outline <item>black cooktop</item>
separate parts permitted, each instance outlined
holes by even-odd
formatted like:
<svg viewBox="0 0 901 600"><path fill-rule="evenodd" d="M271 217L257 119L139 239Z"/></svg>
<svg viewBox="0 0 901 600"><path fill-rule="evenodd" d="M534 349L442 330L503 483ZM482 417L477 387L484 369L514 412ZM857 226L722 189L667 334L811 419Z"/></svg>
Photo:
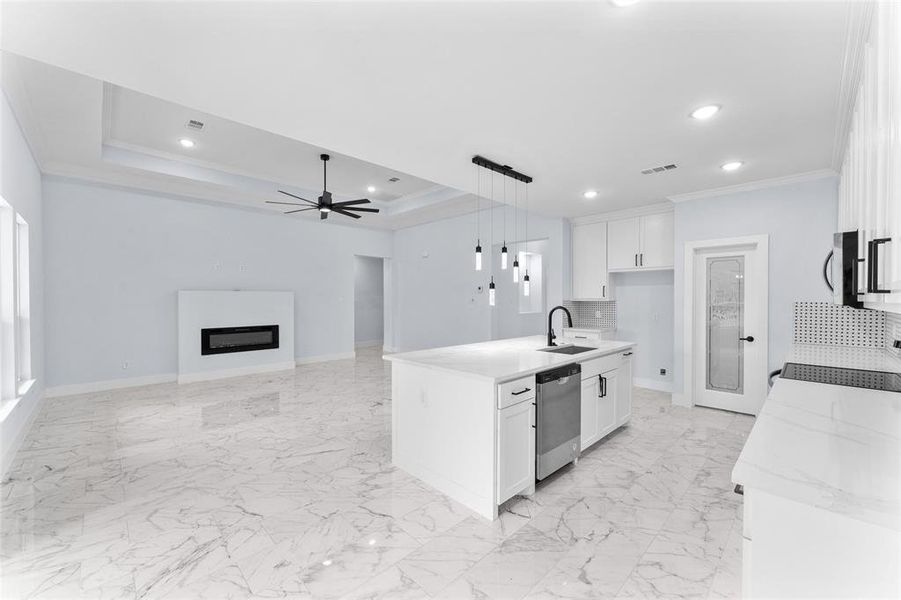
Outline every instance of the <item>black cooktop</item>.
<svg viewBox="0 0 901 600"><path fill-rule="evenodd" d="M901 392L901 374L897 373L814 365L795 363L786 363L782 369L781 378L792 379L827 384L870 389L884 391Z"/></svg>

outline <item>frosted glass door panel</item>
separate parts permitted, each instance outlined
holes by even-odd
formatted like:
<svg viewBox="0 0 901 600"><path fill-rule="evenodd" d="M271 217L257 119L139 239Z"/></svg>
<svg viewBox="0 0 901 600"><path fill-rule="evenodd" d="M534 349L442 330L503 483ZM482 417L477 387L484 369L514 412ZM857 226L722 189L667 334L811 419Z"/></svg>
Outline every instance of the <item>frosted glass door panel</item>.
<svg viewBox="0 0 901 600"><path fill-rule="evenodd" d="M739 338L743 337L744 307L744 283L745 265L743 256L708 258L706 265L707 295L707 313L706 317L707 351L706 389L730 393L742 394L744 385L743 360L743 345Z"/></svg>

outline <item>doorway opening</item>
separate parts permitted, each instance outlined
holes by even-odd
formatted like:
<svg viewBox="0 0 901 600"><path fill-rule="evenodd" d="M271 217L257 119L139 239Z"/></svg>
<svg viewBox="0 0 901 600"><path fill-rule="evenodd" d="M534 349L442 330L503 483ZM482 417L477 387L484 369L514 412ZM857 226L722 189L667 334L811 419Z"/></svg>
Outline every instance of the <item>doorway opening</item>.
<svg viewBox="0 0 901 600"><path fill-rule="evenodd" d="M756 415L767 394L768 292L768 235L685 243L685 300L684 325L685 355L683 381L690 404Z"/></svg>
<svg viewBox="0 0 901 600"><path fill-rule="evenodd" d="M376 347L381 348L385 345L386 334L385 319L385 261L382 257L360 256L354 256L354 343L356 348Z"/></svg>

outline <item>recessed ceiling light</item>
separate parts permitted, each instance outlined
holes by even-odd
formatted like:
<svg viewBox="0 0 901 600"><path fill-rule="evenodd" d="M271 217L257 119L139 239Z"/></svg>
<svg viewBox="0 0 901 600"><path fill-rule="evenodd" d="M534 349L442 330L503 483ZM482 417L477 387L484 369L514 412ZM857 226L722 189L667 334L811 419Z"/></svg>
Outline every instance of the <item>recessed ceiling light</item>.
<svg viewBox="0 0 901 600"><path fill-rule="evenodd" d="M583 197L587 199L593 199L597 197L599 193L595 190L588 190L583 193Z"/></svg>
<svg viewBox="0 0 901 600"><path fill-rule="evenodd" d="M367 187L367 192L370 193L375 193L376 191L376 190L375 186L371 186L371 185Z"/></svg>
<svg viewBox="0 0 901 600"><path fill-rule="evenodd" d="M690 116L695 119L700 120L705 120L710 118L719 112L721 107L718 105L708 105L697 108L693 111Z"/></svg>
<svg viewBox="0 0 901 600"><path fill-rule="evenodd" d="M738 169L743 165L743 161L731 161L721 165L721 169L728 172L734 171Z"/></svg>
<svg viewBox="0 0 901 600"><path fill-rule="evenodd" d="M633 5L638 3L640 0L610 0L611 4L617 7L624 7Z"/></svg>
<svg viewBox="0 0 901 600"><path fill-rule="evenodd" d="M195 142L192 140L185 138L178 140L182 147L187 148L192 148L195 146Z"/></svg>

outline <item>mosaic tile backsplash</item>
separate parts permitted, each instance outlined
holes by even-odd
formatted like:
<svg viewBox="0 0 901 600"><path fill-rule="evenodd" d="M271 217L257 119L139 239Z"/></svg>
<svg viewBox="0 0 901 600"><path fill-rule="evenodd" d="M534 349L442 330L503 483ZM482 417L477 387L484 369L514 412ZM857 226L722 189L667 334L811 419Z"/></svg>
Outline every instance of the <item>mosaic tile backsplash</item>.
<svg viewBox="0 0 901 600"><path fill-rule="evenodd" d="M886 313L881 311L856 309L824 302L795 302L794 307L794 329L793 342L800 343L879 348L884 347L886 340Z"/></svg>
<svg viewBox="0 0 901 600"><path fill-rule="evenodd" d="M616 327L616 303L612 301L574 301L566 300L563 305L572 313L574 327L604 329Z"/></svg>
<svg viewBox="0 0 901 600"><path fill-rule="evenodd" d="M893 342L896 340L901 340L901 314L889 313L885 313L885 343L887 348L897 357L901 357L901 349L897 349L893 348Z"/></svg>

